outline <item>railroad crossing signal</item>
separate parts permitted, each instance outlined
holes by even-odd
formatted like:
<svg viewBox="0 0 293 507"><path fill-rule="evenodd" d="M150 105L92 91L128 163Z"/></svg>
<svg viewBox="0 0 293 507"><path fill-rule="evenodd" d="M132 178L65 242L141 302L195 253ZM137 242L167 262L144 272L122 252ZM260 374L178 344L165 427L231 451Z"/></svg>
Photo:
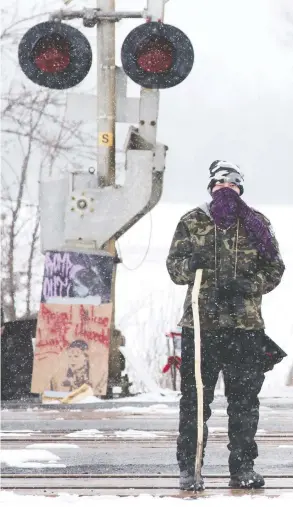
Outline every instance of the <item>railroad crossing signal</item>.
<svg viewBox="0 0 293 507"><path fill-rule="evenodd" d="M121 55L122 65L125 72L132 80L141 86L147 88L160 89L173 87L181 83L189 74L193 66L194 60L194 53L192 45L188 37L180 30L176 27L158 22L151 22L139 26L132 30L126 38L122 46Z"/></svg>
<svg viewBox="0 0 293 507"><path fill-rule="evenodd" d="M92 52L91 47L86 37L77 29L67 24L58 22L48 21L36 25L27 31L23 37L19 45L18 55L21 68L28 78L35 83L41 86L54 89L68 89L80 83L86 76L91 68L92 60Z"/></svg>
<svg viewBox="0 0 293 507"><path fill-rule="evenodd" d="M92 52L89 42L81 32L68 24L54 21L48 21L36 25L27 31L19 45L18 57L21 68L27 77L38 85L54 89L68 89L80 83L86 76L91 68L92 60ZM173 87L181 83L189 74L192 69L194 61L194 53L192 45L188 37L180 30L173 26L154 21L138 26L129 33L122 46L121 53L122 67L127 76L136 83L145 88L160 89Z"/></svg>

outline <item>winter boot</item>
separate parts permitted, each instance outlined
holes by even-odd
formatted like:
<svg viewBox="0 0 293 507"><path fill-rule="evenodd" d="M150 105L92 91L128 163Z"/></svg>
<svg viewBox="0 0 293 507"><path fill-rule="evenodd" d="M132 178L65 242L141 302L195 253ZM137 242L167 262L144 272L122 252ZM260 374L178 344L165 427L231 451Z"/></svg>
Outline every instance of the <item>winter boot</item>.
<svg viewBox="0 0 293 507"><path fill-rule="evenodd" d="M230 478L229 487L236 489L245 489L260 488L264 486L265 484L264 478L253 470L253 464L244 463L236 474L231 474Z"/></svg>
<svg viewBox="0 0 293 507"><path fill-rule="evenodd" d="M199 484L195 484L195 478L194 471L192 470L182 470L184 471L180 471L180 477L179 484L180 490L191 491L195 490L199 491L204 489L204 482L202 476L201 476Z"/></svg>
<svg viewBox="0 0 293 507"><path fill-rule="evenodd" d="M184 471L180 471L179 487L181 491L182 490L190 491L194 489L194 472L189 470L182 470Z"/></svg>

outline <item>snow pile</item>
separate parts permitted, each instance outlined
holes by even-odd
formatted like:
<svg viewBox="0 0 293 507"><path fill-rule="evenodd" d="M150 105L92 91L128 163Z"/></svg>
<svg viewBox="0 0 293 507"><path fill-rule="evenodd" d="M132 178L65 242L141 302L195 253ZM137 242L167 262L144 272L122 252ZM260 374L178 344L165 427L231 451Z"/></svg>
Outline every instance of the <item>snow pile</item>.
<svg viewBox="0 0 293 507"><path fill-rule="evenodd" d="M134 402L159 402L164 401L164 403L173 402L178 400L181 394L177 391L173 391L169 389L161 389L157 388L148 392L128 397L120 398L115 399L115 402L123 402L127 401ZM80 404L86 404L103 403L105 401L95 396L89 396L81 400L73 402L75 405ZM53 400L49 402L46 401L46 404L63 404L57 400ZM53 412L59 412L57 411L50 411Z"/></svg>
<svg viewBox="0 0 293 507"><path fill-rule="evenodd" d="M44 403L47 405L63 405L63 400L67 395L68 397L68 392L61 392L45 391L43 395L47 396L46 400ZM85 404L98 403L102 401L101 399L93 395L89 395L89 396L80 399L74 400L74 404ZM48 397L53 395L57 398L57 396L61 400L53 398L51 399ZM59 412L56 410L51 410L50 413Z"/></svg>
<svg viewBox="0 0 293 507"><path fill-rule="evenodd" d="M145 439L152 439L159 438L165 436L162 434L158 434L153 432L147 431L142 431L130 429L126 430L116 431L114 433L116 437L120 438Z"/></svg>
<svg viewBox="0 0 293 507"><path fill-rule="evenodd" d="M11 467L28 468L66 468L66 465L57 463L60 459L58 456L46 450L29 450L25 449L17 450L14 449L4 450L2 448L0 461ZM44 462L46 463L39 463Z"/></svg>
<svg viewBox="0 0 293 507"><path fill-rule="evenodd" d="M168 432L162 432L160 431L158 432L142 431L131 429L127 429L129 430L114 431L114 437L125 439L125 438L134 439L143 439L147 440L148 439L161 438L165 437ZM86 430L82 430L73 432L66 435L67 437L76 438L101 438L106 439L109 437L109 433L94 429L88 429ZM37 448L40 445L34 444ZM57 449L58 444L56 444Z"/></svg>
<svg viewBox="0 0 293 507"><path fill-rule="evenodd" d="M270 383L270 379L274 372L270 372L266 374L267 379L259 396L261 398L280 398L287 399L285 398L291 399L291 403L292 402L293 394L293 386L289 386L273 385Z"/></svg>
<svg viewBox="0 0 293 507"><path fill-rule="evenodd" d="M31 430L16 430L12 431L6 431L0 432L0 437L19 437L30 436L35 433L41 433L41 431L39 430L35 431Z"/></svg>
<svg viewBox="0 0 293 507"><path fill-rule="evenodd" d="M95 412L116 412L129 414L133 415L152 414L156 414L154 415L161 414L168 415L174 414L178 415L179 411L179 406L176 408L170 408L165 404L157 404L146 407L140 407L130 406L111 408L110 409L104 408L95 410Z"/></svg>
<svg viewBox="0 0 293 507"><path fill-rule="evenodd" d="M166 403L171 402L178 401L181 395L179 391L173 391L169 389L159 389L161 390L156 390L143 393L130 397L121 398L115 399L115 402L123 402L127 401L131 402L162 402Z"/></svg>
<svg viewBox="0 0 293 507"><path fill-rule="evenodd" d="M83 438L90 438L94 437L96 438L100 438L104 437L104 435L102 431L95 429L85 429L87 430L82 430L73 432L66 435L67 437L78 438L82 437Z"/></svg>
<svg viewBox="0 0 293 507"><path fill-rule="evenodd" d="M99 507L135 507L146 504L151 507L185 507L188 500L169 497L160 498L149 495L140 495L136 497L98 496L80 497L73 495L63 494L58 497L27 496L23 496L8 492L2 491L0 494L1 503L6 507L38 507L42 504L42 507L64 507L68 506L81 507L95 507L99 504ZM196 499L196 505L204 507L217 507L223 503L228 507L291 507L293 500L293 493L283 493L280 497L272 498L250 494L240 497L229 497L222 495L218 495Z"/></svg>
<svg viewBox="0 0 293 507"><path fill-rule="evenodd" d="M19 430L15 430L19 433L26 434L22 436L24 436L31 435L29 434L36 433L41 433L41 430L25 430L21 429ZM13 432L10 431L5 431L5 433L9 434Z"/></svg>
<svg viewBox="0 0 293 507"><path fill-rule="evenodd" d="M45 449L49 448L54 449L66 449L79 448L79 446L75 444L61 443L51 443L53 442L41 443L42 442L38 443L32 444L26 446L26 449Z"/></svg>
<svg viewBox="0 0 293 507"><path fill-rule="evenodd" d="M75 402L78 404L85 404L98 403L102 401L101 399L96 397L97 396L89 396L81 400Z"/></svg>

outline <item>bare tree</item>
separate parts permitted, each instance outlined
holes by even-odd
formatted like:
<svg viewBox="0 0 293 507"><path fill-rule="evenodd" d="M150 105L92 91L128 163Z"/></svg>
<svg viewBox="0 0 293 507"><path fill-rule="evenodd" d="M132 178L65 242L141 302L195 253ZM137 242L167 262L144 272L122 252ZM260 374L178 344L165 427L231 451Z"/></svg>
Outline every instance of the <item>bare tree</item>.
<svg viewBox="0 0 293 507"><path fill-rule="evenodd" d="M2 160L1 182L2 186L1 240L2 246L2 286L1 303L6 318L12 319L35 312L39 297L36 293L36 284L41 282L42 260L39 241L40 224L39 219L38 192L40 178L44 173L48 176L58 175L72 166L77 170L83 169L85 164L91 165L96 156L95 132L88 132L82 122L71 122L67 120L67 97L65 92L39 88L28 81L19 71L17 65L17 45L20 39L29 26L42 20L51 6L43 2L44 9L42 15L40 4L36 3L27 16L21 18L18 11L22 4L7 2L1 9L3 23L0 37L2 44L2 60L6 62L1 96L2 108L1 114Z"/></svg>
<svg viewBox="0 0 293 507"><path fill-rule="evenodd" d="M3 143L2 174L2 197L5 203L5 212L2 218L6 220L6 225L2 227L2 269L6 274L6 304L3 300L4 310L13 320L17 317L16 302L16 278L15 274L16 264L15 256L20 254L23 246L18 240L23 229L23 220L30 220L33 224L30 231L30 237L26 239L29 245L26 267L26 314L30 315L32 290L34 257L39 252L39 228L38 185L40 174L45 171L48 176L64 171L70 165L78 169L83 168L83 160L93 160L95 156L94 138L90 139L84 132L80 123L74 123L66 121L66 97L48 90L41 90L32 91L22 85L21 90L12 89L2 97L2 139ZM28 218L28 208L31 212Z"/></svg>

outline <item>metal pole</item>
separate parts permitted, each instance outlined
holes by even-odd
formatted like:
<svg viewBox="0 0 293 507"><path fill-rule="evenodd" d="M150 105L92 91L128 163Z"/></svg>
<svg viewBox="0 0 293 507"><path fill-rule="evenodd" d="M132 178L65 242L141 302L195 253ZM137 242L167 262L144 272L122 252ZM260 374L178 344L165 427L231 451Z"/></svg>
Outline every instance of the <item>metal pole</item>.
<svg viewBox="0 0 293 507"><path fill-rule="evenodd" d="M107 21L99 21L97 27L97 85L98 105L97 109L98 131L98 177L100 186L115 185L115 125L116 107L115 86L116 82L115 75L115 23ZM115 10L115 0L97 0L97 7L103 11L111 11Z"/></svg>
<svg viewBox="0 0 293 507"><path fill-rule="evenodd" d="M115 185L115 130L116 108L116 88L115 65L115 23L106 20L98 22L97 27L97 115L98 137L98 158L97 162L98 182L100 186L111 186ZM109 357L109 369L110 381L112 376L120 372L119 357L119 348L120 343L115 339L116 333L114 333L115 325L115 297L116 265L114 265L112 284L111 299L113 303ZM97 0L97 8L107 12L115 10L115 0ZM116 252L114 240L110 240L104 248L115 257Z"/></svg>
<svg viewBox="0 0 293 507"><path fill-rule="evenodd" d="M155 145L156 143L157 126L158 118L160 95L159 90L141 88L140 95L140 117L139 132L141 136L149 142ZM149 14L151 21L164 21L165 7L166 0L148 0L147 5L147 11Z"/></svg>

